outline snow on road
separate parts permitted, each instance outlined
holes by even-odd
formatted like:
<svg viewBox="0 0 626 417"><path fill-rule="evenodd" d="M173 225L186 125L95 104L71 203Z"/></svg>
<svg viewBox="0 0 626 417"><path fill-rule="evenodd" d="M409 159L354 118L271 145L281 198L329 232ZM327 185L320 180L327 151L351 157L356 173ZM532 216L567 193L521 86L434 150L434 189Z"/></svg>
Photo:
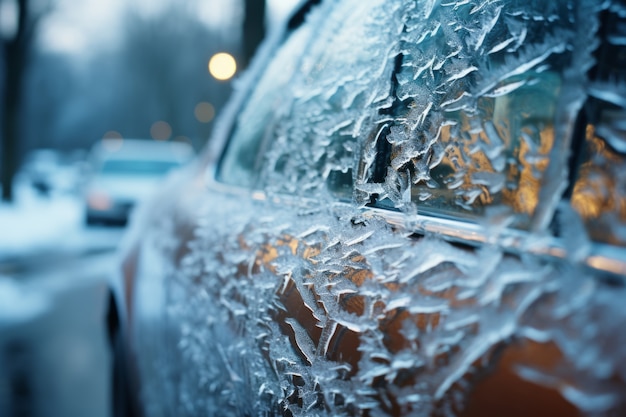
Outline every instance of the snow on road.
<svg viewBox="0 0 626 417"><path fill-rule="evenodd" d="M85 228L83 221L83 206L81 201L76 195L68 194L59 194L46 197L37 194L34 189L24 186L18 186L16 190L16 196L14 204L0 203L0 263L12 260L19 260L23 262L38 257L48 255L85 253L96 250L114 249L122 233L122 229L98 228Z"/></svg>
<svg viewBox="0 0 626 417"><path fill-rule="evenodd" d="M85 416L110 417L110 354L105 325L105 317L108 298L108 281L116 254L106 253L65 262L63 266L17 277L0 277L0 416L26 415L36 417L81 417Z"/></svg>
<svg viewBox="0 0 626 417"><path fill-rule="evenodd" d="M18 197L16 203L12 205L6 204L0 205L0 259L28 253L50 250L66 244L68 236L75 235L80 226L80 208L75 198L65 196L46 199L32 195L26 194Z"/></svg>
<svg viewBox="0 0 626 417"><path fill-rule="evenodd" d="M78 196L67 193L57 193L47 197L39 195L32 189L22 184L16 188L16 198L13 204L0 204L0 416L27 415L35 417L80 417L85 416L106 417L110 416L110 354L105 326L105 318L108 296L108 284L115 264L116 254L114 250L124 229L88 228L84 226L82 204Z"/></svg>

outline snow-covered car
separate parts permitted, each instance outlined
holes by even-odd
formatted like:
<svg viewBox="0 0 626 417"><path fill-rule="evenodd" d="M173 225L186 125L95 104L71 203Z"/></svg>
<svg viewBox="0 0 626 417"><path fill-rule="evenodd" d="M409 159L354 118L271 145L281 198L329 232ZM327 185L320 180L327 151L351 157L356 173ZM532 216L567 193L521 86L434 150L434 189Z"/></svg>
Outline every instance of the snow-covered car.
<svg viewBox="0 0 626 417"><path fill-rule="evenodd" d="M165 177L172 169L179 168L190 160L194 154L193 149L189 144L182 142L171 142L136 139L106 139L94 144L90 154L90 173L84 189L85 213L86 224L105 223L125 224L131 211L137 203L154 194Z"/></svg>
<svg viewBox="0 0 626 417"><path fill-rule="evenodd" d="M41 195L49 196L56 193L63 194L69 194L76 193L78 187L80 172L80 162L83 156L80 152L65 154L53 149L36 149L27 154L18 175L21 180L30 185Z"/></svg>
<svg viewBox="0 0 626 417"><path fill-rule="evenodd" d="M266 41L251 70L246 73L201 158L167 182L156 201L136 215L123 246L123 259L111 304L111 332L117 343L116 374L146 416L398 416L626 416L626 164L624 134L626 99L626 9L622 2L608 0L500 1L324 0L305 3L283 30Z"/></svg>

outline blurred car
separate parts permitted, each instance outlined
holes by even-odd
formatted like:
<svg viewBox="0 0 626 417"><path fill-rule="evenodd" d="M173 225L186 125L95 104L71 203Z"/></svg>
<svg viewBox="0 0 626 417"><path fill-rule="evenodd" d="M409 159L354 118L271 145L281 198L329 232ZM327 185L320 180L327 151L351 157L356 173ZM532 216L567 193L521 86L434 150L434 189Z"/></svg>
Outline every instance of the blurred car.
<svg viewBox="0 0 626 417"><path fill-rule="evenodd" d="M158 198L136 216L123 247L123 261L113 291L109 321L116 348L117 402L148 416L273 416L399 416L626 416L626 158L623 145L626 108L625 6L618 1L473 1L345 0L305 2L281 33L270 36L222 118L204 155L162 187Z"/></svg>
<svg viewBox="0 0 626 417"><path fill-rule="evenodd" d="M173 169L180 167L191 159L193 155L193 150L190 145L182 142L162 142L150 140L126 139L106 139L95 144L90 155L90 172L84 193L86 211L85 220L87 224L104 223L125 224L131 211L137 203L154 193L162 182L165 176Z"/></svg>

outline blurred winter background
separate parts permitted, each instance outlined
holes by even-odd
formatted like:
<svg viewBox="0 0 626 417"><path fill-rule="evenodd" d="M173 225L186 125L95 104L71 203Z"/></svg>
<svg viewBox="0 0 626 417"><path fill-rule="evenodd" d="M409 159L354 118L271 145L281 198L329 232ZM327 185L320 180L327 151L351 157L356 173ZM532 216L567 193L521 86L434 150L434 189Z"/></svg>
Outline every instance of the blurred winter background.
<svg viewBox="0 0 626 417"><path fill-rule="evenodd" d="M171 162L156 162L160 156L142 151L141 169L124 170L124 164L108 164L102 153L118 151L131 138L145 139L142 145L173 143L199 153L209 138L211 129L232 89L232 83L246 67L264 34L278 26L299 0L0 0L0 281L0 416L110 416L108 353L102 319L105 308L106 282L123 229L123 220L133 204L115 201L116 183L130 184L139 173L142 181ZM100 142L100 154L89 151ZM94 177L114 173L104 181ZM123 219L106 217L111 213Z"/></svg>

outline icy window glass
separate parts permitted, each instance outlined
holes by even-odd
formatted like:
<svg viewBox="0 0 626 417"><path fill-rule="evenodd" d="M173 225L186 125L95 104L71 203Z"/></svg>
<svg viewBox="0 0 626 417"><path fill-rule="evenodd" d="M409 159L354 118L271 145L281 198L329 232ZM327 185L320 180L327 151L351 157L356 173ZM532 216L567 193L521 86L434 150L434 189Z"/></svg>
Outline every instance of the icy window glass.
<svg viewBox="0 0 626 417"><path fill-rule="evenodd" d="M626 245L626 153L618 152L601 136L603 125L597 126L588 126L586 150L584 157L584 162L581 166L572 197L572 205L585 220L590 237L597 241L615 244ZM611 113L619 117L620 121L613 120L610 124L621 123L626 119L626 112L622 109L607 112L606 117L611 117ZM622 131L620 135L625 135L626 131Z"/></svg>
<svg viewBox="0 0 626 417"><path fill-rule="evenodd" d="M220 168L220 179L226 183L244 186L253 186L254 175L258 170L260 147L266 135L271 135L273 131L272 120L274 113L279 112L285 99L283 93L286 86L292 78L301 54L304 50L311 31L311 25L304 25L293 33L278 52L263 75L237 120L233 135L229 143Z"/></svg>
<svg viewBox="0 0 626 417"><path fill-rule="evenodd" d="M400 70L397 74L392 120L387 123L372 148L385 151L387 169L382 178L376 178L375 169L364 173L363 190L378 192L381 203L401 207L413 202L419 210L446 215L479 214L486 205L505 204L521 219L531 217L537 208L542 182L563 180L562 174L550 179L545 176L552 150L567 144L577 108L583 98L580 81L589 65L592 23L583 24L583 2L563 1L538 1L432 2L418 2L403 17L403 23ZM557 153L555 160L564 157Z"/></svg>
<svg viewBox="0 0 626 417"><path fill-rule="evenodd" d="M380 114L389 104L394 57L398 46L399 20L402 10L401 1L367 1L351 0L332 5L332 12L319 27L314 41L310 43L298 69L298 74L289 85L289 110L277 115L275 135L268 151L263 175L266 188L271 191L291 194L316 193L327 188L349 198L352 193L352 180L361 144L366 138L375 134L384 116Z"/></svg>
<svg viewBox="0 0 626 417"><path fill-rule="evenodd" d="M598 62L594 75L596 79L589 86L589 99L586 106L587 125L581 154L578 158L579 164L572 195L572 205L585 221L588 233L592 239L601 242L626 246L626 80L626 30L618 15L626 11L614 8L605 14L605 27L602 44L597 52Z"/></svg>
<svg viewBox="0 0 626 417"><path fill-rule="evenodd" d="M322 6L307 18L307 22L297 35L287 43L268 69L251 99L238 120L238 126L223 164L222 177L226 182L235 181L231 177L240 177L258 163L261 167L262 186L270 192L294 194L313 194L326 189L343 198L351 198L354 171L360 152L359 144L366 138L375 133L383 118L380 114L389 104L394 57L398 44L400 1L374 1L364 2L355 0ZM305 52L301 59L294 59L301 52ZM262 162L256 159L259 155L265 155ZM310 34L311 27L315 27L315 34ZM285 61L289 63L288 70L284 69Z"/></svg>

